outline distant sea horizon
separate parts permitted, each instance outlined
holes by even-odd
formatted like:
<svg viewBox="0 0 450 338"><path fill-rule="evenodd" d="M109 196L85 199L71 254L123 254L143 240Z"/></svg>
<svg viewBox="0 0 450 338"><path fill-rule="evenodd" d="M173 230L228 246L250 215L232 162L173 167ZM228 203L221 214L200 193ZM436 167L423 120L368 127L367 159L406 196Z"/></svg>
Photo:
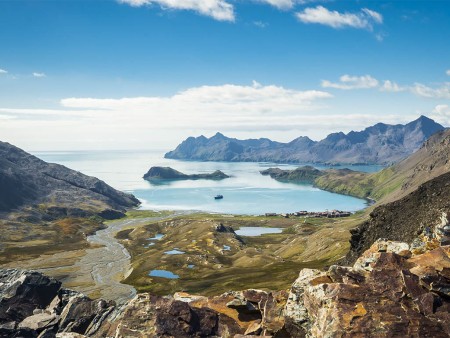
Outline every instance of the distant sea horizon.
<svg viewBox="0 0 450 338"><path fill-rule="evenodd" d="M329 166L306 163L294 164L259 162L205 162L164 159L165 150L56 150L54 151L31 151L32 154L48 162L57 163L91 176L95 176L115 188L135 195L142 203L141 208L151 210L191 210L229 214L240 214L257 215L269 212L282 213L289 213L301 210L322 211L336 209L354 212L367 207L367 201L359 198L327 192L307 184L281 183L267 176L260 175L259 171L272 167L279 167L285 169L294 169L303 165L311 165L319 169L330 168L349 168L362 171L373 172L381 170L384 166L374 165L349 165ZM204 173L220 170L233 177L219 181L206 180L168 181L156 185L141 178L151 166L168 166L187 174ZM216 194L223 194L223 200L214 200Z"/></svg>

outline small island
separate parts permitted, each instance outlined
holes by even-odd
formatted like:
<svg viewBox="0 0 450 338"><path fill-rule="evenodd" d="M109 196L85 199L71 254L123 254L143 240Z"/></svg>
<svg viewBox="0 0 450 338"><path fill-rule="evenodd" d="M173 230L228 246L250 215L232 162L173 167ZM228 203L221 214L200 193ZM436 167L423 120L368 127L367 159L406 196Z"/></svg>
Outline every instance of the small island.
<svg viewBox="0 0 450 338"><path fill-rule="evenodd" d="M198 174L187 175L170 167L161 167L155 166L157 167L151 167L147 173L142 177L146 180L198 180L202 179L215 180L220 180L231 177L221 171L217 170L212 173Z"/></svg>

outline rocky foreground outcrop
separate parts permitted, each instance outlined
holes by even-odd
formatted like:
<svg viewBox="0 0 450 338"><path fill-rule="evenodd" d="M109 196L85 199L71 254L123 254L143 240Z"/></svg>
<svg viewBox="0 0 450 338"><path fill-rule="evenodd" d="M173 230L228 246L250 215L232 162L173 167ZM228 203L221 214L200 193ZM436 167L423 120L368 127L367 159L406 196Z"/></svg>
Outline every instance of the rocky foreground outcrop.
<svg viewBox="0 0 450 338"><path fill-rule="evenodd" d="M92 300L79 293L62 288L60 282L39 273L14 270L0 270L0 337L224 337L253 337L257 336L276 337L450 337L450 246L441 246L421 254L414 255L406 243L379 240L357 260L353 267L332 266L326 271L303 269L289 292L285 291L271 292L256 290L230 292L214 297L196 296L180 292L171 297L164 297L147 294L140 294L123 306L117 307L114 303L101 300Z"/></svg>

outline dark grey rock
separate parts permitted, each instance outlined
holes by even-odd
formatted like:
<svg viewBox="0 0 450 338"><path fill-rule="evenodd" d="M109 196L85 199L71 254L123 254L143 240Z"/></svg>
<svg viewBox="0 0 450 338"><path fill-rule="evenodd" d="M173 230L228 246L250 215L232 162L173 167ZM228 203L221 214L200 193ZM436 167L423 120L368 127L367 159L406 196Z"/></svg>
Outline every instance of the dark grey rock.
<svg viewBox="0 0 450 338"><path fill-rule="evenodd" d="M0 270L0 324L12 322L20 323L27 317L32 316L35 309L45 309L55 297L61 285L61 282L36 272L24 271L12 269Z"/></svg>
<svg viewBox="0 0 450 338"><path fill-rule="evenodd" d="M51 201L51 205L57 204L56 208L49 207L48 214L49 218L64 216L85 217L87 210L92 209L93 201L101 201L111 209L120 210L129 207L137 206L139 202L134 196L116 190L97 178L91 177L57 164L48 163L8 143L0 142L0 212L9 211L27 205L44 204Z"/></svg>

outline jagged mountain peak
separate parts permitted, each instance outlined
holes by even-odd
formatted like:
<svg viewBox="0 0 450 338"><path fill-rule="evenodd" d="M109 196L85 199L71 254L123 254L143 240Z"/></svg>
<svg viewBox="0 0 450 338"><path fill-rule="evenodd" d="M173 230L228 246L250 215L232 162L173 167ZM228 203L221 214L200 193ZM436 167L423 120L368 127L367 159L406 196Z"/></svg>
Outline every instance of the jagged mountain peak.
<svg viewBox="0 0 450 338"><path fill-rule="evenodd" d="M331 133L321 141L316 142L305 136L301 136L287 143L276 142L266 138L241 140L234 138L229 138L219 132L209 139L203 137L184 140L175 150L166 153L165 158L207 161L258 161L288 163L303 163L307 162L316 163L340 163L353 164L357 163L376 164L388 164L396 162L418 150L423 142L433 134L445 128L426 116L420 116L419 118L406 124L391 125L383 123L378 123L361 131L352 131L347 134L340 132Z"/></svg>

